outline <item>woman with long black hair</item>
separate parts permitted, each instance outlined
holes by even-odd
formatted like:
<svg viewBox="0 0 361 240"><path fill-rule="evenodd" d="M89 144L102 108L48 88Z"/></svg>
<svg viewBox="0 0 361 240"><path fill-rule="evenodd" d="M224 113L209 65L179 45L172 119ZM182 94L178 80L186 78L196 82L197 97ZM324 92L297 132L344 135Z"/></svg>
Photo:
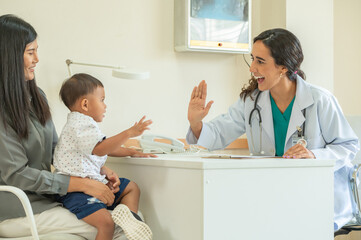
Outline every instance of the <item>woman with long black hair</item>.
<svg viewBox="0 0 361 240"><path fill-rule="evenodd" d="M31 25L23 20L13 15L2 15L0 19L0 160L0 185L8 185L15 186L25 191L31 203L34 212L38 230L40 234L53 233L70 233L80 235L88 239L94 239L96 235L96 229L80 220L54 200L52 195L57 194L63 195L69 192L83 192L95 197L109 206L114 200L114 194L106 185L98 181L85 178L71 177L59 174L53 174L50 170L54 149L58 139L54 125L51 118L51 113L44 92L36 85L34 70L39 60L38 53L37 33ZM19 202L13 194L0 192L0 237L21 237L30 235L30 230L27 225L27 220ZM108 179L112 178L117 174L105 167L106 174ZM119 235L120 229L115 234L115 238Z"/></svg>

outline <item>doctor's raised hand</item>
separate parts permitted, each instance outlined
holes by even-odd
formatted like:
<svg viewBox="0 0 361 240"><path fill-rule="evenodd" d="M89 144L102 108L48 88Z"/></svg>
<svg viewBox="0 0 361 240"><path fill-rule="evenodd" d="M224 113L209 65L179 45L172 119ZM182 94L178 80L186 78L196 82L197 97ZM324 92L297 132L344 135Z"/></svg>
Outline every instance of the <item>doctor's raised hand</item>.
<svg viewBox="0 0 361 240"><path fill-rule="evenodd" d="M188 108L188 118L193 134L198 138L201 132L202 128L202 122L203 118L207 115L213 103L213 101L208 102L206 106L207 86L205 80L203 80L199 83L198 88L196 85L194 88L192 92L191 97Z"/></svg>

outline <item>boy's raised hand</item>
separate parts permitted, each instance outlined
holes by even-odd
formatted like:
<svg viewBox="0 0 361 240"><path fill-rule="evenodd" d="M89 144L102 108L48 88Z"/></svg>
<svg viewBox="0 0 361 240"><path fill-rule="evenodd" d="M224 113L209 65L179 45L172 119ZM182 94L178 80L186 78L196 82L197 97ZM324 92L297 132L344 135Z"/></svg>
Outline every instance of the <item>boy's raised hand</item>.
<svg viewBox="0 0 361 240"><path fill-rule="evenodd" d="M109 155L112 156L125 156L123 151L119 150L120 148L121 150L121 145L125 143L129 138L135 137L141 135L145 130L149 130L149 125L153 123L150 119L145 121L145 116L143 116L140 120L140 121L135 123L132 127L114 136L107 138L104 140L98 143L94 148L92 152L92 154L99 156Z"/></svg>
<svg viewBox="0 0 361 240"><path fill-rule="evenodd" d="M148 120L144 121L146 117L147 116L143 116L140 120L141 121L137 122L130 128L128 130L132 138L133 137L140 136L145 130L149 130L149 125L152 124L152 120Z"/></svg>

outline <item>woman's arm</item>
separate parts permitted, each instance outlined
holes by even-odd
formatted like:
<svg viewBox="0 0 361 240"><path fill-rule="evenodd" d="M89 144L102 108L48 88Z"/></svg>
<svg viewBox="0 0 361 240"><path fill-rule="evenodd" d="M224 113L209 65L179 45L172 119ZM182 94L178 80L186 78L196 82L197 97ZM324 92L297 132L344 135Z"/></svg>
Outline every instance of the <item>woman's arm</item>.
<svg viewBox="0 0 361 240"><path fill-rule="evenodd" d="M65 175L50 173L50 165L52 157L53 145L57 140L54 134L55 130L52 122L47 123L45 128L36 129L32 127L31 132L42 133L30 135L28 139L21 142L15 132L9 126L5 129L1 118L0 121L0 184L15 186L23 190L40 194L59 194L63 195L69 192L79 191L84 192L99 199L108 204L113 202L114 196L107 186L95 180L67 176ZM39 147L42 143L44 147ZM1 170L6 169L6 171Z"/></svg>
<svg viewBox="0 0 361 240"><path fill-rule="evenodd" d="M354 158L356 154L359 150L359 141L356 135L347 121L335 97L333 96L328 96L328 98L322 99L324 101L319 101L318 105L319 122L321 130L321 136L326 143L326 144L323 148L311 149L316 158L332 159L336 159L335 171L341 168L348 162L351 162Z"/></svg>
<svg viewBox="0 0 361 240"><path fill-rule="evenodd" d="M310 119L306 120L314 123L307 126L313 126L315 132L320 127L320 135L308 140L313 141L308 148L308 149L299 144L297 144L286 151L283 157L296 158L313 158L336 159L335 171L341 168L348 162L351 162L359 149L359 144L358 139L346 119L335 97L330 94L322 94L312 108L317 108L314 119Z"/></svg>
<svg viewBox="0 0 361 240"><path fill-rule="evenodd" d="M68 187L67 192L83 192L96 198L103 202L107 205L111 205L114 201L115 197L113 193L109 188L108 186L101 182L87 178L74 177L70 177L70 179Z"/></svg>
<svg viewBox="0 0 361 240"><path fill-rule="evenodd" d="M64 175L54 174L50 172L50 166L52 158L53 144L53 134L54 126L50 120L44 127L38 127L42 125L38 123L33 125L34 119L29 120L29 132L31 133L27 139L20 140L16 133L10 126L4 127L2 118L0 120L0 184L10 185L18 187L26 191L35 192L39 194L64 194L67 192L69 181L69 177Z"/></svg>

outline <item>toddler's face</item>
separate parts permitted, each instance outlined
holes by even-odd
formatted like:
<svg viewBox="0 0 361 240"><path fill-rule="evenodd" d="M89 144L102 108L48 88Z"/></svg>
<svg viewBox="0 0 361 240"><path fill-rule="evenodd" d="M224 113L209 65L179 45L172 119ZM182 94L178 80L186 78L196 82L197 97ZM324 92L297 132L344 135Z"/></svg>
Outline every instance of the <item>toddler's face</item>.
<svg viewBox="0 0 361 240"><path fill-rule="evenodd" d="M105 92L103 87L97 87L97 88L93 93L88 95L88 102L89 100L88 109L88 115L92 117L96 122L101 122L105 116L106 109L106 105L104 101L105 99Z"/></svg>

